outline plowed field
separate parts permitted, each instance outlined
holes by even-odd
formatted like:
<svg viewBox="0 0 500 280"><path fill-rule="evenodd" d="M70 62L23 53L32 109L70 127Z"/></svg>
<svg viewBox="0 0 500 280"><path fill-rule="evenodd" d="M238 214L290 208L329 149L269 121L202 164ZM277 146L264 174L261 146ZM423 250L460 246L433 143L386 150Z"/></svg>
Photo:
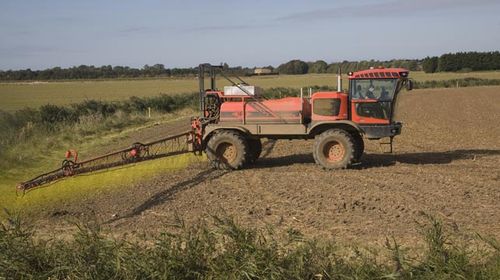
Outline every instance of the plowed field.
<svg viewBox="0 0 500 280"><path fill-rule="evenodd" d="M264 141L264 153L253 168L231 172L210 170L206 162L200 161L183 170L168 173L156 178L147 178L139 184L125 188L119 193L105 192L94 198L66 205L58 205L37 222L64 231L67 217L94 214L117 234L126 233L155 232L174 222L177 215L188 223L209 217L213 214L231 215L242 224L261 227L270 225L279 230L297 229L307 235L332 237L340 241L381 242L392 236L410 244L418 235L418 223L423 221L426 213L439 218L452 228L462 232L488 234L500 237L500 87L477 87L479 88L419 90L401 94L398 117L404 124L402 135L395 138L395 154L381 154L378 142L368 141L362 164L352 169L336 171L324 171L315 164L311 154L312 141Z"/></svg>

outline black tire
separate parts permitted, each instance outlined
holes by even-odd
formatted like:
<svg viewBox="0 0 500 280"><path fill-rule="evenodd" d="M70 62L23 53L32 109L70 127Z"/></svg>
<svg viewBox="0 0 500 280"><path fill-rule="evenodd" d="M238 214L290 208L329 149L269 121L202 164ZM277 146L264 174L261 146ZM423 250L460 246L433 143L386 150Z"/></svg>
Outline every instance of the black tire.
<svg viewBox="0 0 500 280"><path fill-rule="evenodd" d="M243 136L236 132L232 131L221 131L212 136L208 142L205 151L211 164L215 169L228 170L234 170L241 169L246 163L248 156L248 146Z"/></svg>
<svg viewBox="0 0 500 280"><path fill-rule="evenodd" d="M247 139L248 146L249 150L247 157L247 161L249 164L253 164L260 156L262 152L262 144L260 139Z"/></svg>
<svg viewBox="0 0 500 280"><path fill-rule="evenodd" d="M352 163L354 159L354 141L351 135L346 131L339 129L332 129L324 132L317 136L313 148L313 156L316 163L329 170L334 169L343 169L349 167Z"/></svg>
<svg viewBox="0 0 500 280"><path fill-rule="evenodd" d="M360 162L364 151L365 146L364 145L364 141L362 137L359 133L354 132L351 135L354 142L354 162Z"/></svg>

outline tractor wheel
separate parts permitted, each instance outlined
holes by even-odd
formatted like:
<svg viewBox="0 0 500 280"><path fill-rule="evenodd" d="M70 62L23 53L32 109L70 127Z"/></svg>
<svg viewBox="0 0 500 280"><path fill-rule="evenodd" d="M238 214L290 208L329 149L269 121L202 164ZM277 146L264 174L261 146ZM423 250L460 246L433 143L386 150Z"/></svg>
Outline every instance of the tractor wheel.
<svg viewBox="0 0 500 280"><path fill-rule="evenodd" d="M350 135L352 135L352 138L354 142L354 162L360 162L362 155L363 155L365 146L364 145L364 141L362 137L359 133L354 133Z"/></svg>
<svg viewBox="0 0 500 280"><path fill-rule="evenodd" d="M248 151L248 145L244 138L238 133L231 131L223 131L215 134L209 141L205 151L211 164L215 169L228 170L232 170L241 169L244 165L246 163Z"/></svg>
<svg viewBox="0 0 500 280"><path fill-rule="evenodd" d="M260 139L247 139L248 146L249 150L249 152L247 156L247 162L251 164L253 164L260 156L262 152L262 144Z"/></svg>
<svg viewBox="0 0 500 280"><path fill-rule="evenodd" d="M316 137L313 149L313 156L316 163L327 169L343 169L348 167L353 162L355 146L352 136L346 131L339 129L332 129L324 132Z"/></svg>

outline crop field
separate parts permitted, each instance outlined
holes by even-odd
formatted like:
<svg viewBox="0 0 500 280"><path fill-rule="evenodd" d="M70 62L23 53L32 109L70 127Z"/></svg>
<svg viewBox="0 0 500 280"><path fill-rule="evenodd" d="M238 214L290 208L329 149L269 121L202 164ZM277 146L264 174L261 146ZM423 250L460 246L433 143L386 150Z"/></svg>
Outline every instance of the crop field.
<svg viewBox="0 0 500 280"><path fill-rule="evenodd" d="M157 95L161 93L169 94L197 92L197 78L172 79L166 78L164 79L155 79L86 81L37 82L21 83L0 83L0 110L13 111L27 107L36 107L47 104L64 105L91 99L111 101L124 99L134 96L140 97ZM336 86L336 74L309 74L307 75L290 75L251 77L245 79L248 83L260 86L264 88L279 87L296 88L312 86ZM489 79L500 79L500 72L496 71L488 72L454 73L442 73L428 74L421 72L412 72L411 77L417 81L440 80L456 79L470 77ZM227 85L226 81L221 80L219 86Z"/></svg>
<svg viewBox="0 0 500 280"><path fill-rule="evenodd" d="M387 237L394 237L405 245L418 247L419 225L426 215L437 217L450 227L464 233L463 240L469 240L474 233L500 238L500 168L500 132L497 121L500 117L500 86L457 89L428 89L402 93L398 107L398 118L404 122L403 133L395 139L395 154L382 154L377 142L369 141L361 165L348 170L324 171L315 164L311 154L311 142L299 140L289 141L265 141L263 155L252 168L230 172L211 170L203 158L179 160L185 168L170 170L172 163L165 162L165 172L152 172L147 170L162 170L160 165L130 166L121 173L107 172L74 178L56 183L48 187L35 190L17 199L17 204L28 207L40 197L61 192L68 194L72 188L81 187L94 195L85 195L83 199L68 200L66 196L49 199L50 203L36 214L34 224L39 230L64 235L69 227L67 221L72 217L94 215L114 234L157 233L180 217L188 224L219 214L232 216L242 225L264 228L270 226L281 232L296 229L308 236L329 238L339 242L354 242L383 245ZM178 129L186 122L181 120L176 123L142 129L141 133L129 135L107 146L111 150L133 142ZM110 184L119 183L120 179L110 174L129 174L123 177L124 186L120 188L109 188ZM102 180L105 176L114 177L117 182ZM77 199L83 192L76 192Z"/></svg>

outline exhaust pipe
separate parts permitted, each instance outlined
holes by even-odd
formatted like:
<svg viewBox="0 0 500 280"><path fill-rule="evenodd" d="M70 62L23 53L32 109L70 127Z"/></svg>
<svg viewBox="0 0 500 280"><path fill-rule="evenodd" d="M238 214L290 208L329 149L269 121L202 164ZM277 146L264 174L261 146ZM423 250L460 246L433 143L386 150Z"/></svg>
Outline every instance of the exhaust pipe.
<svg viewBox="0 0 500 280"><path fill-rule="evenodd" d="M342 92L342 84L341 69L339 66L337 77L337 88L338 86L337 90L338 92Z"/></svg>

